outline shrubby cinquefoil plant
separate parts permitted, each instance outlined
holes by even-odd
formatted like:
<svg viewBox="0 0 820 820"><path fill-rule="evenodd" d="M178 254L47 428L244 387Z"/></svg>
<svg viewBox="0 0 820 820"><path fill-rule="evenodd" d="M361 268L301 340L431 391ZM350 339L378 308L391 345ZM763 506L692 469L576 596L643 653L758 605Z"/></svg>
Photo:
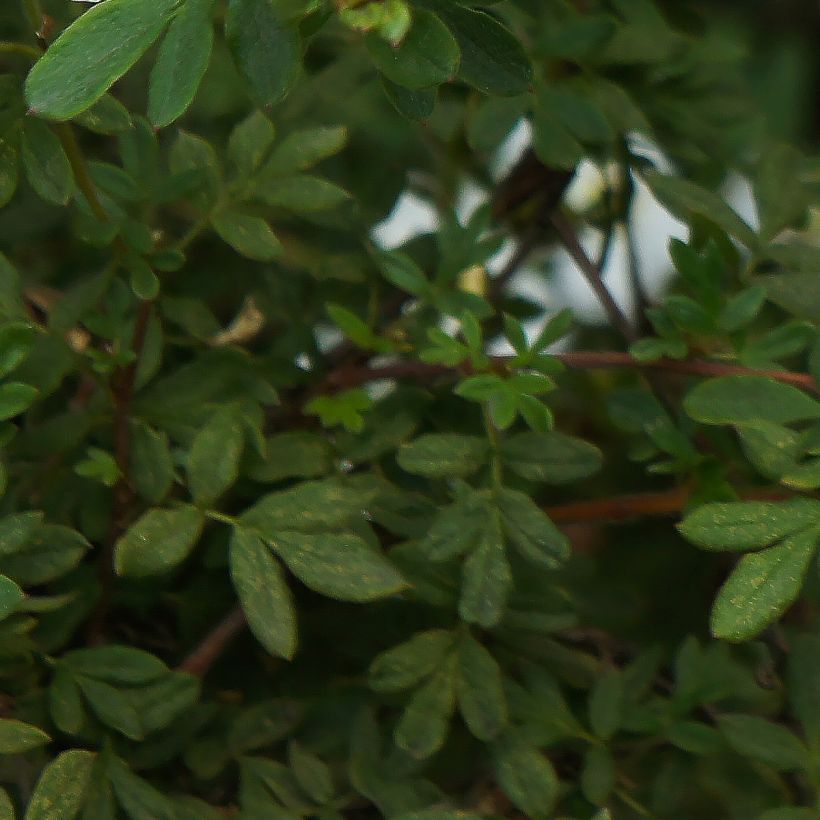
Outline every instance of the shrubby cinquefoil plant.
<svg viewBox="0 0 820 820"><path fill-rule="evenodd" d="M820 817L820 631L817 545L820 540L819 247L809 219L818 195L816 160L772 139L746 88L738 53L718 30L690 17L674 23L653 0L106 0L7 0L0 9L0 254L0 818L176 820L375 817L409 820L499 818L808 820ZM669 246L676 274L664 299L650 302L632 264L635 316L624 313L601 276L616 235L635 245L633 195L640 184L689 229ZM565 249L607 313L608 327L593 329L567 310L544 310L512 287L525 262L548 278L550 250ZM433 203L439 227L388 251L371 232L407 189ZM530 124L532 144L503 179L494 174L499 148L522 121ZM751 225L718 194L729 174L750 180L757 220ZM581 208L563 197L583 160L602 170L600 190ZM469 215L457 206L466 179L488 194Z"/></svg>

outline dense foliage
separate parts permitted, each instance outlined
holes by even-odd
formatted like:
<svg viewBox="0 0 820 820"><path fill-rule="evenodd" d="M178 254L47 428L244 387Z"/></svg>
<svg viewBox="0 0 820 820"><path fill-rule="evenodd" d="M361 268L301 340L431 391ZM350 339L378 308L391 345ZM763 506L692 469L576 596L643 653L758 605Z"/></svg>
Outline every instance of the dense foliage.
<svg viewBox="0 0 820 820"><path fill-rule="evenodd" d="M372 817L418 820L491 817L808 820L820 818L820 400L820 243L812 221L820 164L784 142L784 118L766 118L731 25L651 0L325 0L6 0L0 8L0 427L0 818L176 820ZM688 228L688 240L668 243L675 274L663 300L651 304L632 252L633 317L612 296L602 274L616 239L635 247L634 192L645 187ZM515 290L522 268L549 284L556 249L563 248L604 308L607 327L588 325L568 310L548 310ZM439 226L388 250L372 231L407 190L433 204ZM756 216L744 220L721 195L729 179L749 181ZM529 122L532 148L498 178L507 137ZM602 172L594 196L564 198L580 164ZM464 208L467 181L485 204Z"/></svg>

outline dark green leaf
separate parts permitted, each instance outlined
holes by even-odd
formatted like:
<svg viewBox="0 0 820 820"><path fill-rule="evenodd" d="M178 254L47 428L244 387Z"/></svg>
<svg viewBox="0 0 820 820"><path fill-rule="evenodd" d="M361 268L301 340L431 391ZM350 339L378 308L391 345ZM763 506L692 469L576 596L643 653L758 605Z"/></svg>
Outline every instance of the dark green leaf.
<svg viewBox="0 0 820 820"><path fill-rule="evenodd" d="M292 771L300 787L312 800L321 805L326 804L332 798L334 791L334 785L330 770L327 765L315 755L300 744L294 741L288 746L288 760Z"/></svg>
<svg viewBox="0 0 820 820"><path fill-rule="evenodd" d="M21 156L28 181L39 195L48 202L58 205L66 205L72 197L74 190L74 180L70 164L59 139L47 124L39 120L31 118L26 120L21 147Z"/></svg>
<svg viewBox="0 0 820 820"><path fill-rule="evenodd" d="M148 4L141 0L106 0L85 13L58 38L35 65L25 82L26 100L32 111L49 119L64 120L74 117L99 100L112 84L130 69L160 34L175 10L178 0L156 0Z"/></svg>
<svg viewBox="0 0 820 820"><path fill-rule="evenodd" d="M140 517L115 544L115 566L118 574L136 577L142 577L164 572L176 566L184 560L198 541L204 522L204 515L193 506L182 506L174 509L151 509Z"/></svg>
<svg viewBox="0 0 820 820"><path fill-rule="evenodd" d="M0 754L20 754L48 743L51 739L47 734L37 727L12 719L0 719Z"/></svg>
<svg viewBox="0 0 820 820"><path fill-rule="evenodd" d="M547 818L558 795L558 781L552 766L548 759L522 739L513 735L509 735L493 746L493 752L496 775L500 786L504 792L517 807L530 818Z"/></svg>
<svg viewBox="0 0 820 820"><path fill-rule="evenodd" d="M232 209L225 209L220 211L212 217L212 223L219 236L239 253L248 258L259 261L269 261L279 256L283 250L280 242L266 221L260 217L251 215Z"/></svg>
<svg viewBox="0 0 820 820"><path fill-rule="evenodd" d="M16 610L25 597L23 592L19 585L9 578L4 575L0 574L0 620L6 618Z"/></svg>
<svg viewBox="0 0 820 820"><path fill-rule="evenodd" d="M741 375L715 378L701 383L688 393L683 406L688 415L696 421L709 424L734 424L753 423L761 420L781 424L820 418L820 403L795 387L766 377Z"/></svg>
<svg viewBox="0 0 820 820"><path fill-rule="evenodd" d="M148 116L155 127L162 128L174 121L187 109L195 95L209 62L213 40L213 25L211 19L213 0L186 0L173 18L159 50L149 83L148 106Z"/></svg>
<svg viewBox="0 0 820 820"><path fill-rule="evenodd" d="M530 497L519 491L504 489L499 495L499 508L502 516L504 532L525 559L550 569L556 568L569 557L570 548L568 539L552 522L546 514L534 503Z"/></svg>
<svg viewBox="0 0 820 820"><path fill-rule="evenodd" d="M712 610L711 621L712 632L716 637L733 641L744 641L753 637L778 618L797 598L810 562L815 552L818 536L816 527L790 536L776 546L744 556L739 562L717 596Z"/></svg>
<svg viewBox="0 0 820 820"><path fill-rule="evenodd" d="M271 653L289 659L293 657L297 643L296 617L292 597L279 564L259 537L240 528L235 528L230 547L230 568L232 580L251 630L263 646Z"/></svg>
<svg viewBox="0 0 820 820"><path fill-rule="evenodd" d="M786 771L804 768L809 763L809 752L794 734L783 726L753 715L736 714L720 716L718 720L718 727L731 747L744 756L766 763L782 771Z"/></svg>
<svg viewBox="0 0 820 820"><path fill-rule="evenodd" d="M430 679L414 693L395 730L395 743L416 758L421 759L427 758L440 749L446 738L450 721L456 705L456 685L454 664L452 661L443 665Z"/></svg>
<svg viewBox="0 0 820 820"><path fill-rule="evenodd" d="M282 20L272 4L266 0L229 0L225 23L225 35L235 62L253 97L260 106L268 107L280 101L288 92L298 76L301 66L301 47L298 28Z"/></svg>
<svg viewBox="0 0 820 820"><path fill-rule="evenodd" d="M487 649L470 636L466 636L460 640L458 648L457 681L456 685L459 708L466 724L472 733L481 740L488 741L496 737L507 723L507 705L503 689L501 669L496 661Z"/></svg>
<svg viewBox="0 0 820 820"><path fill-rule="evenodd" d="M274 540L280 530L303 530L308 532L326 528L335 529L359 520L376 493L368 487L362 488L336 478L305 482L286 490L263 496L255 505L244 512L240 519L243 527L258 530L265 540Z"/></svg>
<svg viewBox="0 0 820 820"><path fill-rule="evenodd" d="M75 749L62 752L43 769L27 807L24 820L72 820L81 808L96 755L90 752Z"/></svg>
<svg viewBox="0 0 820 820"><path fill-rule="evenodd" d="M436 15L426 10L416 10L410 30L398 46L393 46L376 34L367 35L366 44L377 67L387 78L398 85L411 89L420 89L445 82L455 76L459 63L460 51L457 43L446 27Z"/></svg>
<svg viewBox="0 0 820 820"><path fill-rule="evenodd" d="M794 499L781 502L763 502L747 501L710 503L700 507L688 515L678 527L684 536L701 548L712 550L740 551L768 546L786 536L820 523L820 502L813 499Z"/></svg>
<svg viewBox="0 0 820 820"><path fill-rule="evenodd" d="M537 433L531 432L516 434L505 438L501 447L501 453L507 465L515 472L527 479L555 484L562 484L588 477L600 469L603 458L599 449L586 441L555 431L547 433Z"/></svg>
<svg viewBox="0 0 820 820"><path fill-rule="evenodd" d="M356 535L321 534L317 535L282 531L271 542L273 548L292 572L308 587L321 594L342 600L361 603L391 596L403 590L407 585L400 574L381 553L372 548Z"/></svg>
<svg viewBox="0 0 820 820"><path fill-rule="evenodd" d="M512 96L525 93L529 88L533 73L531 63L519 40L494 17L481 10L468 8L452 3L441 3L436 5L444 21L455 37L461 52L461 60L458 72L458 77L484 93L505 96Z"/></svg>
<svg viewBox="0 0 820 820"><path fill-rule="evenodd" d="M239 464L244 444L244 432L242 422L237 409L233 407L224 407L217 411L195 437L188 456L187 469L189 486L193 499L198 506L205 507L212 505L236 480L239 470Z"/></svg>
<svg viewBox="0 0 820 820"><path fill-rule="evenodd" d="M74 673L115 684L128 685L137 685L150 683L167 674L169 669L162 661L147 651L126 645L111 644L101 647L71 650L62 656L61 662Z"/></svg>
<svg viewBox="0 0 820 820"><path fill-rule="evenodd" d="M591 746L586 751L580 778L581 789L585 797L595 805L600 805L606 802L615 784L615 763L609 749L604 746Z"/></svg>
<svg viewBox="0 0 820 820"><path fill-rule="evenodd" d="M485 528L478 544L468 557L464 563L462 588L459 604L459 615L465 622L477 624L486 628L494 626L502 619L512 584L512 574L505 550L500 525L497 516L491 516Z"/></svg>
<svg viewBox="0 0 820 820"><path fill-rule="evenodd" d="M141 740L143 736L143 730L139 715L126 696L121 691L106 683L82 676L77 676L76 681L92 710L102 723L132 740Z"/></svg>
<svg viewBox="0 0 820 820"><path fill-rule="evenodd" d="M397 455L398 464L408 472L434 478L446 476L466 476L476 471L485 463L488 453L488 446L485 439L471 436L443 433L441 434L426 434L401 447Z"/></svg>
<svg viewBox="0 0 820 820"><path fill-rule="evenodd" d="M451 632L439 628L417 634L407 641L379 654L372 662L369 669L369 683L374 690L380 692L400 691L412 687L431 674L441 665L454 643L454 638Z"/></svg>

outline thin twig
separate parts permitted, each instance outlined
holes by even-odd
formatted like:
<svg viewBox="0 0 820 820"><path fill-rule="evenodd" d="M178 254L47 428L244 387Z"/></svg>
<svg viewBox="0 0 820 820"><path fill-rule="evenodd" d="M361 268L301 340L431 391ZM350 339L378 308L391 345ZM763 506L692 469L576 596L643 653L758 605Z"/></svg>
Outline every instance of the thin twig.
<svg viewBox="0 0 820 820"><path fill-rule="evenodd" d="M703 360L683 360L661 359L649 362L637 360L630 353L615 351L577 351L551 354L569 370L594 370L617 369L656 370L671 374L711 377L739 375L764 377L811 392L820 393L814 378L810 374L788 371L755 369L733 364ZM408 379L424 381L442 377L455 377L470 372L469 365L451 367L414 361L404 361L382 366L341 367L328 375L316 393L330 392L357 387L376 381L394 379ZM495 357L491 361L496 368L503 369L509 362L511 357Z"/></svg>
<svg viewBox="0 0 820 820"><path fill-rule="evenodd" d="M203 677L229 646L233 640L245 627L247 623L242 608L238 606L222 619L219 623L184 660L177 668L180 672L186 672L197 677Z"/></svg>
<svg viewBox="0 0 820 820"><path fill-rule="evenodd" d="M632 342L637 341L638 335L625 315L620 308L603 282L600 268L594 264L582 246L575 232L561 213L552 213L551 222L557 231L562 243L582 273L604 308L611 323L627 341Z"/></svg>

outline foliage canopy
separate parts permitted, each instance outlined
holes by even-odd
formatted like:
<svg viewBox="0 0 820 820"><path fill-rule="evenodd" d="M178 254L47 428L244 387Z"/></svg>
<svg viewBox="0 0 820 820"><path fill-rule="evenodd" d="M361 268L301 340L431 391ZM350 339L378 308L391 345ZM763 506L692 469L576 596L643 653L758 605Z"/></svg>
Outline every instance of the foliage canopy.
<svg viewBox="0 0 820 820"><path fill-rule="evenodd" d="M733 33L715 20L647 0L202 0L21 0L0 8L0 294L0 819L57 820L388 817L397 820L480 818L811 820L820 811L820 304L817 160L788 143L760 111ZM603 275L615 245L635 249L639 189L687 226L686 239L668 243L674 274L665 296L648 299L635 252L628 253L634 316L615 300ZM555 248L563 248L604 308L606 327L521 295L519 273L551 283ZM389 248L373 230L408 190L429 201L437 227ZM509 172L498 172L510 137L524 123L532 143ZM737 178L749 181L754 217L743 216L721 194ZM565 194L580 170L598 169L599 188L583 202ZM486 194L478 208L465 206L466 181Z"/></svg>

